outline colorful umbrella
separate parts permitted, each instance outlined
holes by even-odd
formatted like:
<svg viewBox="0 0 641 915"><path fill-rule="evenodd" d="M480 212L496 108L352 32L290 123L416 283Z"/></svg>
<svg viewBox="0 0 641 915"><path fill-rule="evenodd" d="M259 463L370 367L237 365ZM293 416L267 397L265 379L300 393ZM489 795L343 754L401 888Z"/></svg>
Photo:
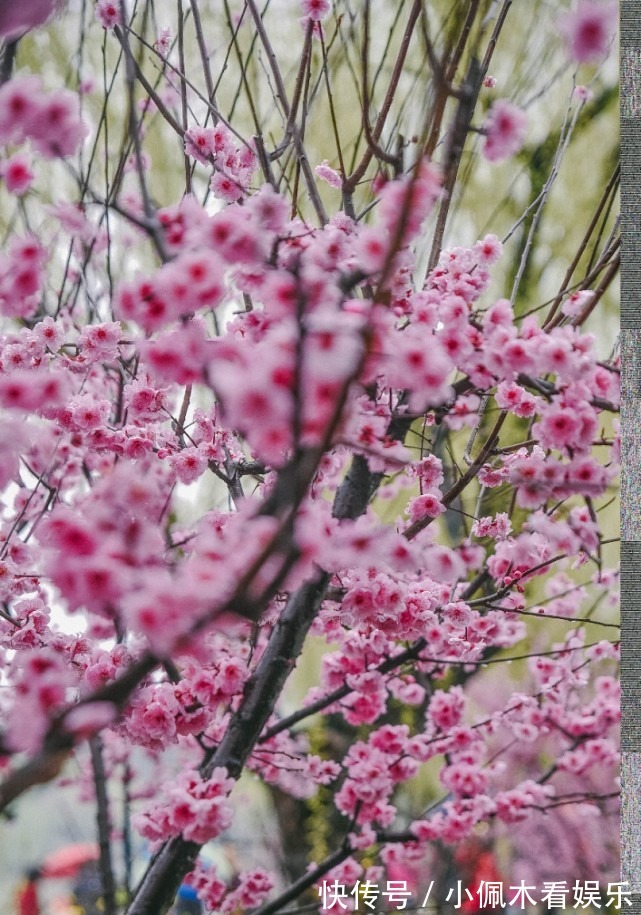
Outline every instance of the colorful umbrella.
<svg viewBox="0 0 641 915"><path fill-rule="evenodd" d="M42 877L47 878L55 878L72 877L80 870L82 866L92 861L97 861L99 857L99 846L95 843L76 843L64 847L53 852L46 856L42 863Z"/></svg>

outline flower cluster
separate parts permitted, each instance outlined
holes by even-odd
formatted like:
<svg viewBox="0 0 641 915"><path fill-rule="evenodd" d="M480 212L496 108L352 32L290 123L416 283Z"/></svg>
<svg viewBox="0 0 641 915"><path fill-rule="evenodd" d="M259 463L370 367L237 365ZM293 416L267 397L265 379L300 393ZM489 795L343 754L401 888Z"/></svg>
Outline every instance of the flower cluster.
<svg viewBox="0 0 641 915"><path fill-rule="evenodd" d="M78 149L89 129L80 116L79 100L77 95L67 90L44 92L40 79L34 75L12 79L0 87L0 145L19 144L29 139L35 152L47 159L72 156Z"/></svg>
<svg viewBox="0 0 641 915"><path fill-rule="evenodd" d="M184 771L169 785L162 790L163 803L137 816L137 825L142 835L154 842L166 840L170 836L182 835L186 840L202 844L216 837L230 825L234 813L227 799L235 780L228 778L225 768L216 768L208 779L202 779L196 772Z"/></svg>
<svg viewBox="0 0 641 915"><path fill-rule="evenodd" d="M203 164L211 163L214 167L214 173L209 184L215 197L227 203L233 203L244 198L249 191L250 182L257 166L256 156L252 148L246 144L239 144L229 129L221 123L211 128L196 126L188 129L185 133L185 154Z"/></svg>

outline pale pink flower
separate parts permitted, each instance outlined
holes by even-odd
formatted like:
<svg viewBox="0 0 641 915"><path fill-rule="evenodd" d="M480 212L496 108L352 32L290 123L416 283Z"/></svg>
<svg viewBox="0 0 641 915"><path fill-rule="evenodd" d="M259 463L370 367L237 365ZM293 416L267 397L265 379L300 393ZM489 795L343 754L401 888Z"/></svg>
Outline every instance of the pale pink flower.
<svg viewBox="0 0 641 915"><path fill-rule="evenodd" d="M581 102L589 102L594 98L594 93L587 86L583 85L577 85L572 93L574 97Z"/></svg>
<svg viewBox="0 0 641 915"><path fill-rule="evenodd" d="M491 265L497 262L500 258L502 254L503 248L502 244L496 235L492 234L488 234L481 240L477 241L474 247L474 251L478 258L479 262L484 265Z"/></svg>
<svg viewBox="0 0 641 915"><path fill-rule="evenodd" d="M415 498L410 502L407 511L410 517L411 522L422 520L427 517L432 518L436 518L446 510L444 506L436 494L432 493L426 493Z"/></svg>
<svg viewBox="0 0 641 915"><path fill-rule="evenodd" d="M244 195L244 190L241 184L233 177L218 171L213 176L210 182L210 187L215 197L222 200L227 203L234 203L241 199Z"/></svg>
<svg viewBox="0 0 641 915"><path fill-rule="evenodd" d="M66 731L72 734L77 738L85 738L112 724L117 715L117 709L113 703L100 701L76 706L65 717L64 723Z"/></svg>
<svg viewBox="0 0 641 915"><path fill-rule="evenodd" d="M195 126L185 131L185 154L206 165L208 160L214 152L214 133L213 128L206 128L199 126Z"/></svg>
<svg viewBox="0 0 641 915"><path fill-rule="evenodd" d="M88 128L81 118L78 95L66 90L61 90L50 94L40 101L34 116L25 126L25 131L32 141L36 150L46 158L64 157L72 155L77 149L88 132Z"/></svg>
<svg viewBox="0 0 641 915"><path fill-rule="evenodd" d="M429 454L418 462L415 467L416 474L420 477L422 484L427 487L440 486L444 479L442 465L442 461L433 454Z"/></svg>
<svg viewBox="0 0 641 915"><path fill-rule="evenodd" d="M495 397L497 405L501 408L509 411L520 417L528 417L533 416L537 408L541 402L541 398L535 396L514 382L503 381L498 385Z"/></svg>
<svg viewBox="0 0 641 915"><path fill-rule="evenodd" d="M471 531L474 537L490 537L498 539L505 539L512 529L511 521L506 513L498 513L495 517L487 516L474 521Z"/></svg>
<svg viewBox="0 0 641 915"><path fill-rule="evenodd" d="M527 118L524 112L515 105L504 99L499 99L493 104L483 125L486 137L483 149L483 155L489 162L497 162L509 158L518 152L522 148L527 126Z"/></svg>
<svg viewBox="0 0 641 915"><path fill-rule="evenodd" d="M580 314L594 296L594 292L587 290L579 290L569 296L564 302L561 309L564 314L570 317L575 317Z"/></svg>
<svg viewBox="0 0 641 915"><path fill-rule="evenodd" d="M485 791L489 779L487 773L478 765L459 762L442 769L440 773L441 783L456 796L475 796Z"/></svg>
<svg viewBox="0 0 641 915"><path fill-rule="evenodd" d="M561 17L559 21L559 28L564 37L567 51L572 58L580 63L589 62L604 57L613 38L616 27L618 4L609 2L594 2L594 0L581 0L573 11Z"/></svg>
<svg viewBox="0 0 641 915"><path fill-rule="evenodd" d="M167 27L161 27L158 32L158 36L154 46L160 55L165 58L168 56L171 45L171 30Z"/></svg>
<svg viewBox="0 0 641 915"><path fill-rule="evenodd" d="M424 158L412 176L405 176L395 181L388 182L382 189L379 196L379 225L387 230L392 238L402 225L403 243L408 243L416 236L435 203L442 194L440 172L434 164Z"/></svg>
<svg viewBox="0 0 641 915"><path fill-rule="evenodd" d="M47 407L64 401L69 393L67 382L68 378L66 374L55 370L48 371L44 370L22 369L7 376L0 376L0 405L7 408L31 412L39 412Z"/></svg>
<svg viewBox="0 0 641 915"><path fill-rule="evenodd" d="M330 167L327 160L323 160L323 162L315 168L316 175L331 186L335 188L340 189L342 182L340 174Z"/></svg>
<svg viewBox="0 0 641 915"><path fill-rule="evenodd" d="M38 113L42 91L40 79L34 76L16 77L0 87L0 142L21 142L25 136L25 125L31 122Z"/></svg>
<svg viewBox="0 0 641 915"><path fill-rule="evenodd" d="M187 485L193 482L201 476L207 468L207 459L194 447L186 447L176 454L170 457L170 464L178 480Z"/></svg>
<svg viewBox="0 0 641 915"><path fill-rule="evenodd" d="M8 191L18 196L24 195L30 188L34 178L29 157L23 153L16 153L2 164L1 169L1 173Z"/></svg>
<svg viewBox="0 0 641 915"><path fill-rule="evenodd" d="M111 29L121 23L122 16L120 0L98 0L95 11L96 17L104 29Z"/></svg>

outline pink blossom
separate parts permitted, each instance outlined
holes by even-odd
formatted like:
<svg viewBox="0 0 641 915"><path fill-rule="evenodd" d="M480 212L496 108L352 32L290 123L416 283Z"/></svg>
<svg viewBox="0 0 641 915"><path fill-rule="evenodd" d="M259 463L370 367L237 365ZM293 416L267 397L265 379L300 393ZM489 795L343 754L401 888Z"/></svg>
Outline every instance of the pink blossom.
<svg viewBox="0 0 641 915"><path fill-rule="evenodd" d="M579 63L590 62L604 57L608 50L616 28L618 5L610 2L593 2L593 0L579 0L574 10L559 19L559 28L564 38L568 54Z"/></svg>
<svg viewBox="0 0 641 915"><path fill-rule="evenodd" d="M36 193L13 205L0 262L0 483L0 669L4 751L46 756L60 744L65 752L100 730L108 777L126 778L139 832L152 843L205 843L230 827L232 806L251 800L251 785L232 802L233 783L246 770L293 802L317 803L344 816L351 848L364 854L380 839L379 865L364 868L350 857L326 876L341 881L414 879L423 863L439 872L440 845L510 826L508 856L521 818L533 816L530 838L573 799L587 803L612 791L620 706L615 644L588 642L615 610L617 580L602 511L615 486L618 427L606 416L619 403L620 362L580 324L595 302L584 289L567 296L553 320L522 292L517 308L491 291L512 284L511 261L493 275L503 247L496 234L442 249L424 276L430 245L421 228L443 192L437 168L420 158L418 135L403 147L405 174L389 179L372 163L343 210L318 211L295 176L300 137L281 150L278 125L255 92L257 123L264 124L267 159L246 132L247 93L234 105L224 76L218 99L231 122L201 126L203 80L188 86L184 152L199 164L191 183L161 105L181 119L179 68L158 57L171 49L162 32L156 45L158 106L137 81L135 111L140 150L120 149L128 134L110 129L116 96L82 101L97 119L97 156L57 164L80 149L85 130L76 94L47 89L38 77L19 76L0 87L0 129L7 193L19 193L32 152L43 191L63 195L50 207ZM199 864L190 881L210 908L230 915L262 904L280 879L250 864L227 881ZM498 160L521 148L526 116L504 99L491 108L484 128L487 155ZM303 0L305 34L321 38L330 0ZM180 203L148 155L156 149L185 181ZM255 17L231 10L241 47L251 47ZM105 29L118 26L125 4L99 2L96 13ZM219 49L211 4L201 4L207 55ZM443 789L426 815L415 786L426 779ZM108 69L118 59L117 37L97 28ZM315 77L297 102L317 117ZM313 176L339 188L342 177L324 161ZM382 104L390 76L385 66L372 80ZM87 793L94 784L79 752L77 773ZM474 231L451 210L448 231ZM388 828L408 840L383 848ZM395 141L391 113L381 144ZM279 39L273 45L276 56L295 50ZM566 211L561 228L580 232ZM282 25L267 11L264 29Z"/></svg>
<svg viewBox="0 0 641 915"><path fill-rule="evenodd" d="M499 513L493 517L486 517L476 520L472 526L472 534L476 537L490 537L498 539L504 539L512 532L512 525L508 515L505 513Z"/></svg>
<svg viewBox="0 0 641 915"><path fill-rule="evenodd" d="M209 351L202 326L191 320L180 329L165 333L141 348L152 376L163 382L175 381L180 384L188 384L202 379L208 360Z"/></svg>
<svg viewBox="0 0 641 915"><path fill-rule="evenodd" d="M458 687L454 687L447 692L440 690L435 691L431 699L427 713L429 717L440 730L448 730L461 722L465 704L462 690Z"/></svg>
<svg viewBox="0 0 641 915"><path fill-rule="evenodd" d="M197 126L185 130L185 151L187 155L197 159L200 163L207 164L208 159L214 154L214 133L213 128L205 128Z"/></svg>
<svg viewBox="0 0 641 915"><path fill-rule="evenodd" d="M570 295L565 301L562 306L563 313L571 317L574 317L580 314L584 308L594 296L594 292L587 290L581 290Z"/></svg>
<svg viewBox="0 0 641 915"><path fill-rule="evenodd" d="M434 518L443 513L446 509L439 499L438 496L432 493L426 493L411 500L407 510L410 517L410 521L413 522L427 517Z"/></svg>
<svg viewBox="0 0 641 915"><path fill-rule="evenodd" d="M104 29L112 29L122 21L122 14L120 0L97 0L95 12L96 17L99 21Z"/></svg>
<svg viewBox="0 0 641 915"><path fill-rule="evenodd" d="M538 405L541 403L541 398L531 394L525 389L514 382L510 383L503 381L498 385L495 397L497 405L501 408L513 413L517 416L524 417L530 417L534 415Z"/></svg>
<svg viewBox="0 0 641 915"><path fill-rule="evenodd" d="M82 348L83 355L87 361L91 361L115 359L119 353L118 343L122 335L122 329L119 322L106 322L100 324L88 325L83 328L79 337L79 344Z"/></svg>
<svg viewBox="0 0 641 915"><path fill-rule="evenodd" d="M259 905L264 901L275 884L274 878L261 868L251 871L241 873L236 888L227 895L221 907L221 912L228 913L236 911L239 907L246 909Z"/></svg>
<svg viewBox="0 0 641 915"><path fill-rule="evenodd" d="M249 198L246 204L246 209L255 215L260 226L272 232L282 233L288 220L289 211L285 199L275 191L271 184L265 184Z"/></svg>
<svg viewBox="0 0 641 915"><path fill-rule="evenodd" d="M235 177L216 170L210 182L210 186L215 197L222 200L227 203L234 203L239 200L244 196L244 190L240 182Z"/></svg>
<svg viewBox="0 0 641 915"><path fill-rule="evenodd" d="M467 426L472 427L478 418L478 412L481 401L477 394L471 394L457 397L448 414L444 419L444 423L452 430L457 431ZM457 353L448 348L448 354L453 360L457 360Z"/></svg>
<svg viewBox="0 0 641 915"><path fill-rule="evenodd" d="M483 146L483 154L489 162L499 162L516 154L522 147L527 127L527 117L523 111L505 99L500 99L493 104L483 125L485 133L485 142Z"/></svg>
<svg viewBox="0 0 641 915"><path fill-rule="evenodd" d="M489 234L475 244L474 249L478 256L480 263L491 265L498 261L502 255L503 247L496 235Z"/></svg>
<svg viewBox="0 0 641 915"><path fill-rule="evenodd" d="M57 0L5 0L0 9L0 35L10 40L45 22L55 11L58 5Z"/></svg>
<svg viewBox="0 0 641 915"><path fill-rule="evenodd" d="M77 737L89 736L106 727L114 721L117 711L112 702L95 702L84 705L78 705L65 715L65 729Z"/></svg>
<svg viewBox="0 0 641 915"><path fill-rule="evenodd" d="M456 796L463 797L467 796L471 797L481 794L486 790L488 782L488 775L477 765L462 763L456 763L441 770L440 777L442 784Z"/></svg>
<svg viewBox="0 0 641 915"><path fill-rule="evenodd" d="M142 834L153 840L159 839L164 831L164 837L182 834L186 840L203 844L218 835L231 824L233 810L225 800L233 785L233 780L227 778L226 769L217 767L208 780L202 780L197 773L185 771L169 786L162 792L163 802L137 817L138 826Z"/></svg>
<svg viewBox="0 0 641 915"><path fill-rule="evenodd" d="M316 22L323 20L328 16L332 8L331 0L300 0L303 15Z"/></svg>
<svg viewBox="0 0 641 915"><path fill-rule="evenodd" d="M1 164L0 169L1 174L9 191L17 196L23 196L30 188L34 178L30 160L24 153L17 153Z"/></svg>
<svg viewBox="0 0 641 915"><path fill-rule="evenodd" d="M25 369L13 372L9 375L0 375L0 403L4 408L33 412L39 412L45 409L63 402L68 395L69 388L67 375L55 370L48 371L44 370L36 371Z"/></svg>
<svg viewBox="0 0 641 915"><path fill-rule="evenodd" d="M430 454L420 460L415 466L415 471L424 486L428 488L439 487L444 481L442 461L434 455Z"/></svg>
<svg viewBox="0 0 641 915"><path fill-rule="evenodd" d="M190 876L189 884L197 890L199 899L207 906L212 909L218 909L227 889L225 883L217 876L214 867L205 868L199 860L194 871Z"/></svg>
<svg viewBox="0 0 641 915"><path fill-rule="evenodd" d="M584 103L590 102L594 96L593 92L587 87L583 85L577 85L573 92L573 96L581 102Z"/></svg>
<svg viewBox="0 0 641 915"><path fill-rule="evenodd" d="M581 405L582 409L570 405L564 406L554 404L542 411L542 420L535 424L536 432L544 446L564 450L571 448L586 451L592 443L592 439L596 431L596 425L593 412L589 405Z"/></svg>
<svg viewBox="0 0 641 915"><path fill-rule="evenodd" d="M89 128L80 116L79 99L77 95L65 90L59 90L40 100L37 109L25 126L26 130L36 150L46 158L66 157L75 153L87 134Z"/></svg>
<svg viewBox="0 0 641 915"><path fill-rule="evenodd" d="M158 31L158 36L154 46L160 55L165 58L168 56L171 45L171 30L167 27L160 27Z"/></svg>
<svg viewBox="0 0 641 915"><path fill-rule="evenodd" d="M402 224L403 228L402 235L404 243L408 243L416 236L436 201L441 196L441 176L437 168L430 162L423 160L414 175L386 184L380 192L379 223L390 233L391 238Z"/></svg>
<svg viewBox="0 0 641 915"><path fill-rule="evenodd" d="M201 476L204 472L207 466L207 459L197 448L191 447L183 449L175 455L170 456L170 464L179 481L185 484L190 484Z"/></svg>
<svg viewBox="0 0 641 915"><path fill-rule="evenodd" d="M325 159L321 164L315 167L315 171L316 175L331 186L340 189L342 185L342 180L340 175L335 170L331 168Z"/></svg>
<svg viewBox="0 0 641 915"><path fill-rule="evenodd" d="M16 78L5 83L0 88L0 141L21 141L25 136L24 125L32 119L36 111L41 85L38 77L31 76Z"/></svg>

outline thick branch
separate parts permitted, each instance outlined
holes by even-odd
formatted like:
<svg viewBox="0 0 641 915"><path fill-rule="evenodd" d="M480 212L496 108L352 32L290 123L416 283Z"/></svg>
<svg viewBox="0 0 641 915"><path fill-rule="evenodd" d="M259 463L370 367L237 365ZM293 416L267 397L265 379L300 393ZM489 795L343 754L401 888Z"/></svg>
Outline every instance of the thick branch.
<svg viewBox="0 0 641 915"><path fill-rule="evenodd" d="M277 700L301 650L306 636L323 598L330 576L320 571L312 581L302 586L291 598L276 625L264 654L246 686L241 706L233 717L223 740L201 767L202 778L209 778L216 767L223 766L233 778L239 777ZM193 866L200 847L179 837L165 844L150 866L142 881L128 910L126 915L158 915L167 911L183 878Z"/></svg>
<svg viewBox="0 0 641 915"><path fill-rule="evenodd" d="M116 900L116 886L113 871L111 852L111 828L102 743L100 736L96 735L90 742L90 748L97 807L97 825L100 854L99 862L104 911L108 915L116 915L117 911Z"/></svg>

